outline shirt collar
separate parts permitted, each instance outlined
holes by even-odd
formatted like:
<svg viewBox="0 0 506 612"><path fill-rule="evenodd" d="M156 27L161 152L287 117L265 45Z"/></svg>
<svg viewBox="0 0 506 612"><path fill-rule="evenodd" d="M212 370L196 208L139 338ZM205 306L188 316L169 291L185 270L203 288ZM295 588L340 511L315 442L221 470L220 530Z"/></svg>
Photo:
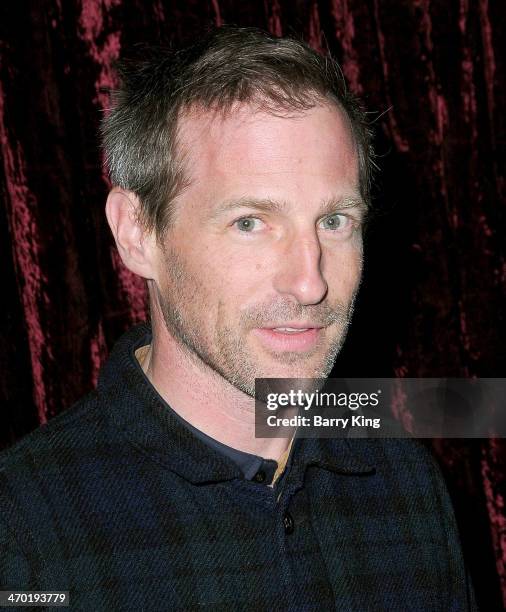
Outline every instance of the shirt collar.
<svg viewBox="0 0 506 612"><path fill-rule="evenodd" d="M103 404L107 421L111 429L111 436L120 435L139 450L163 466L194 484L200 484L224 481L243 477L242 471L236 462L211 447L198 437L175 416L172 410L167 410L167 404L146 377L134 354L136 349L151 342L151 328L146 322L131 329L119 339L101 370L97 388L98 396ZM296 439L292 447L292 466L303 470L310 465L317 466L344 474L362 474L374 472L374 468L359 457L351 447L352 441L338 439L334 440L316 439Z"/></svg>

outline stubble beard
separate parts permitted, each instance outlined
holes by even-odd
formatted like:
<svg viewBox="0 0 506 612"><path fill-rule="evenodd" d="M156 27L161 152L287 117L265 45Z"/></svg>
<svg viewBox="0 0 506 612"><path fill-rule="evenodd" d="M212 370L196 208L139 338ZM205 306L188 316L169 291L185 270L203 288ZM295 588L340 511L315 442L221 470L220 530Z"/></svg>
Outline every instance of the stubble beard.
<svg viewBox="0 0 506 612"><path fill-rule="evenodd" d="M332 338L320 341L309 351L303 353L286 351L269 353L276 363L293 367L293 371L284 378L328 378L346 336L352 316L356 293L347 307L341 301L331 307L327 304L305 306L284 301L274 304L256 305L240 315L239 328L243 333L227 325L223 302L218 302L218 314L214 337L210 337L201 317L194 310L198 300L201 283L186 270L179 255L171 250L166 259L169 280L162 290L157 287L158 300L167 330L178 343L185 354L200 367L205 364L236 388L255 398L255 378L268 378L273 376L272 370L253 360L247 349L247 334L253 329L273 321L307 319L323 327L322 336L332 334ZM322 357L311 367L304 367L310 360L323 351ZM199 313L203 313L206 301L202 299Z"/></svg>

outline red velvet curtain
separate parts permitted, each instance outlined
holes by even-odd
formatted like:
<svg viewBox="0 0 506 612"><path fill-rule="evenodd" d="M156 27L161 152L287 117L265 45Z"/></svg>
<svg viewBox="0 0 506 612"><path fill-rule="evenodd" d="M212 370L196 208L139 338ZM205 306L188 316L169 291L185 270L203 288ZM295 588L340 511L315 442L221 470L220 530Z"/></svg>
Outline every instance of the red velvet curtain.
<svg viewBox="0 0 506 612"><path fill-rule="evenodd" d="M264 27L275 33L300 35L317 49L329 49L338 58L351 89L363 97L376 130L376 144L381 170L375 189L376 218L368 234L365 277L351 334L335 368L335 376L504 376L504 218L505 64L500 41L505 32L506 4L498 0L207 0L48 0L37 2L4 2L0 7L0 89L1 187L0 230L4 316L1 331L1 446L6 446L62 410L94 385L100 365L120 332L146 317L145 286L121 266L104 219L103 208L108 185L102 170L96 128L108 101L107 90L115 81L113 62L137 42L190 42L208 24L224 22ZM501 440L436 440L431 444L447 478L477 596L484 610L501 610L506 596L505 442Z"/></svg>

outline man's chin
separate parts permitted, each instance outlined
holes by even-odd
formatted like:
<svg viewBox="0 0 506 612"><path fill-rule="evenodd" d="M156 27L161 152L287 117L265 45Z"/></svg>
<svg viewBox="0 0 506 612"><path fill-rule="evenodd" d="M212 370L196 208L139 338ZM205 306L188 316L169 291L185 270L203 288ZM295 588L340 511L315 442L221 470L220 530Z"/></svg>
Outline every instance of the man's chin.
<svg viewBox="0 0 506 612"><path fill-rule="evenodd" d="M290 393L291 391L314 392L318 390L322 385L321 380L327 378L329 373L329 369L318 364L312 367L304 366L298 367L282 365L277 364L273 366L260 368L255 374L255 379L250 387L250 395L254 395L259 399L266 397L268 393Z"/></svg>
<svg viewBox="0 0 506 612"><path fill-rule="evenodd" d="M300 354L296 357L285 356L281 364L279 359L275 360L268 364L262 364L257 371L256 378L302 379L327 378L331 370L332 366L326 362L322 362L321 357L318 362L310 363L307 359L301 364Z"/></svg>

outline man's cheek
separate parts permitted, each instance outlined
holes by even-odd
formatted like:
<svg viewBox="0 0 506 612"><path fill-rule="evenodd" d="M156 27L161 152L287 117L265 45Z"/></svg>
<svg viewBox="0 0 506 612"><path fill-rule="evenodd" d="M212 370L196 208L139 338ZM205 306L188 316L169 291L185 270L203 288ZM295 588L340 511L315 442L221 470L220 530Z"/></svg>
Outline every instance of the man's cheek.
<svg viewBox="0 0 506 612"><path fill-rule="evenodd" d="M344 301L351 297L357 289L360 283L362 268L358 261L348 261L338 266L336 265L332 271L326 275L326 280L328 287L329 297L335 296Z"/></svg>

